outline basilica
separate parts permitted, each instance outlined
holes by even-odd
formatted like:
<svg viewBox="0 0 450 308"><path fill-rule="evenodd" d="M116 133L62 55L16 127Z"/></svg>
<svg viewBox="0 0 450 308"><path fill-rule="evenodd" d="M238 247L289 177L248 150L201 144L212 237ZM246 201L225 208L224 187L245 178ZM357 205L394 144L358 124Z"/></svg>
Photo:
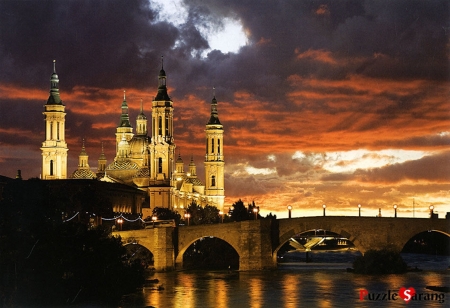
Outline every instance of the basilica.
<svg viewBox="0 0 450 308"><path fill-rule="evenodd" d="M172 210L181 211L193 202L201 206L212 205L223 211L224 199L224 165L223 144L224 130L218 116L216 96L211 100L211 114L205 129L205 158L204 162L205 177L204 182L197 177L196 165L192 158L186 170L181 156L175 154L175 145L173 116L174 104L168 93L166 82L167 78L163 65L159 73L157 93L152 102L151 119L145 116L142 99L140 112L136 118L134 130L129 115L125 91L121 108L120 119L115 133L116 145L114 159L108 164L102 144L102 152L98 160L97 172L93 172L90 168L84 142L79 157L78 167L71 175L67 175L67 156L68 148L65 139L65 106L62 102L59 91L59 80L54 63L50 83L50 95L44 107L45 127L45 140L42 144L41 150L42 156L42 179L89 179L107 182L124 184L135 187L147 193L150 209L157 207L168 208Z"/></svg>

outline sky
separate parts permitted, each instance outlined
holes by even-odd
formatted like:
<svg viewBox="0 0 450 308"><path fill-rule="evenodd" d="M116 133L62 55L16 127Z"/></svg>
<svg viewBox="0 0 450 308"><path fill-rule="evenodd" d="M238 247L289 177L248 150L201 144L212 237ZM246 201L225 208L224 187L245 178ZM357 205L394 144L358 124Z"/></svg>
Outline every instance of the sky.
<svg viewBox="0 0 450 308"><path fill-rule="evenodd" d="M20 168L24 178L39 177L41 165L41 145L44 140L43 106L47 100L54 58L59 77L61 97L66 107L66 139L69 149L68 173L75 172L84 137L91 169L95 171L103 142L107 160L111 162L115 154L115 131L119 121L124 89L130 110L130 122L134 123L143 99L145 113L150 116L151 102L157 91L157 79L163 55L169 93L174 103L176 153L181 153L186 165L193 155L201 180L203 176L205 126L209 118L211 100L214 92L218 102L219 118L224 127L225 181L225 208L242 198L245 204L255 201L263 216L272 213L281 218L288 216L287 206L291 204L293 217L322 215L322 204L326 204L326 215L358 215L358 203L363 216L394 216L393 204L397 204L398 217L428 217L431 204L442 219L450 209L450 89L449 66L450 28L449 1L380 0L354 1L288 0L212 0L6 1L0 2L0 175L14 177Z"/></svg>

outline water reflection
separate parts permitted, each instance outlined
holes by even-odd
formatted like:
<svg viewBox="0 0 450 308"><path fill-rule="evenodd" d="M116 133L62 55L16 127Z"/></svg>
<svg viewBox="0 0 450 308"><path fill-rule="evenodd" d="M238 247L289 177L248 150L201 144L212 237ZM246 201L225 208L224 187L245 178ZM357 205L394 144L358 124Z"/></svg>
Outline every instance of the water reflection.
<svg viewBox="0 0 450 308"><path fill-rule="evenodd" d="M359 300L360 291L364 289L372 293L398 292L401 287L413 287L419 293L434 292L426 289L427 285L448 286L450 279L450 273L447 269L447 258L443 257L435 263L435 269L398 275L365 276L346 272L347 263L340 267L328 264L319 265L299 264L280 266L279 270L273 271L227 273L227 271L221 272L194 271L163 273L156 273L152 278L157 278L164 287L162 291L146 288L139 292L124 298L121 307L136 307L151 306L159 308L174 307L192 308L203 307L231 308L249 307L253 308L276 307L288 308L301 307L375 307L379 306L388 307L404 307L405 303L401 299L386 301L371 301L367 299ZM436 301L412 301L407 304L409 308L414 307L445 307L450 300L450 294L446 293L445 303L440 303Z"/></svg>
<svg viewBox="0 0 450 308"><path fill-rule="evenodd" d="M299 295L301 291L301 281L297 275L290 275L292 276L287 276L282 282L282 286L283 298L285 299L285 303L284 307L287 308L295 308L300 307L299 300Z"/></svg>
<svg viewBox="0 0 450 308"><path fill-rule="evenodd" d="M257 277L258 278L250 278L249 283L249 294L250 298L249 299L249 303L251 308L261 308L263 288L261 278Z"/></svg>

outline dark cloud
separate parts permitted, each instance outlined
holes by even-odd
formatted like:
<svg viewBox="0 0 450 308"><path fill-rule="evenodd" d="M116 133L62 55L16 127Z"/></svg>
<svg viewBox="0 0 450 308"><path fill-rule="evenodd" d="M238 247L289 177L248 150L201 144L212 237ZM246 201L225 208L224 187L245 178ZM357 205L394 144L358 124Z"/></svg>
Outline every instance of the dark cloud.
<svg viewBox="0 0 450 308"><path fill-rule="evenodd" d="M0 117L1 169L6 175L14 176L18 165L26 167L37 175L40 163L39 148L43 139L43 106L47 98L53 58L57 60L56 68L60 78L61 97L66 105L70 172L75 168L83 136L93 167L100 152L100 142L104 141L108 160L114 156L114 134L119 116L123 89L127 90L131 119L133 124L141 96L147 106L156 93L157 77L163 55L169 91L175 106L175 141L185 160L192 154L197 162L202 162L204 139L203 131L208 117L213 86L219 101L219 116L225 127L225 154L228 168L244 165L271 170L273 174L227 175L227 196L262 195L268 191L275 196L284 194L282 181L297 183L285 189L290 193L297 191L300 183L316 180L325 172L313 153L362 149L416 149L437 151L449 146L449 105L448 101L449 59L448 36L450 29L448 0L315 1L282 0L278 1L243 0L185 0L187 20L160 21L160 8L145 0L83 0L43 1L0 1ZM441 182L448 181L448 153L371 170L360 170L352 174L329 174L321 179L334 182L316 189L306 185L303 197L291 196L286 199L321 203L326 190L339 194L337 183L352 180L395 184L404 180ZM213 50L203 57L210 46L202 31L218 31L224 27L224 17L240 21L248 37L248 44L234 54ZM307 154L301 158L292 158L292 154L301 151ZM266 159L272 154L276 160Z"/></svg>
<svg viewBox="0 0 450 308"><path fill-rule="evenodd" d="M399 163L388 165L383 167L366 170L359 169L352 174L347 174L337 173L324 175L321 179L324 181L346 181L355 180L364 182L379 183L399 183L406 180L415 181L424 181L440 183L450 182L450 152L445 152L437 154L426 156L420 159L416 160L407 161L403 163Z"/></svg>

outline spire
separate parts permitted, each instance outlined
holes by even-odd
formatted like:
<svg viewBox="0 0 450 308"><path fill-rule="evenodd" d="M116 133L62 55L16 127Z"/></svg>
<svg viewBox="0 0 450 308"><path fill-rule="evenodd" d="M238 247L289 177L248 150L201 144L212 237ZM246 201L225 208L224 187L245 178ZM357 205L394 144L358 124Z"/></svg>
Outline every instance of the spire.
<svg viewBox="0 0 450 308"><path fill-rule="evenodd" d="M122 110L119 126L120 127L131 127L131 125L129 121L128 108L128 106L126 100L126 93L124 89L124 97L121 108Z"/></svg>
<svg viewBox="0 0 450 308"><path fill-rule="evenodd" d="M155 101L169 101L170 99L167 92L166 81L167 77L163 67L163 56L161 56L161 69L158 76L158 92L155 98Z"/></svg>
<svg viewBox="0 0 450 308"><path fill-rule="evenodd" d="M47 105L62 105L62 102L60 98L59 87L59 79L57 74L56 73L56 60L53 60L53 72L50 79L50 93L49 97L47 101Z"/></svg>
<svg viewBox="0 0 450 308"><path fill-rule="evenodd" d="M85 140L83 137L82 142L82 150L80 154L80 156L83 155L87 155L87 153L85 147Z"/></svg>
<svg viewBox="0 0 450 308"><path fill-rule="evenodd" d="M215 87L213 87L213 98L211 102L211 116L208 123L206 124L221 124L219 118L218 119L217 105L217 101L215 97Z"/></svg>
<svg viewBox="0 0 450 308"><path fill-rule="evenodd" d="M147 119L144 113L143 108L143 101L141 97L140 108L140 112L137 118L137 120L145 120Z"/></svg>
<svg viewBox="0 0 450 308"><path fill-rule="evenodd" d="M106 160L106 157L104 153L104 145L102 141L101 146L102 146L101 153L99 159L100 160Z"/></svg>

